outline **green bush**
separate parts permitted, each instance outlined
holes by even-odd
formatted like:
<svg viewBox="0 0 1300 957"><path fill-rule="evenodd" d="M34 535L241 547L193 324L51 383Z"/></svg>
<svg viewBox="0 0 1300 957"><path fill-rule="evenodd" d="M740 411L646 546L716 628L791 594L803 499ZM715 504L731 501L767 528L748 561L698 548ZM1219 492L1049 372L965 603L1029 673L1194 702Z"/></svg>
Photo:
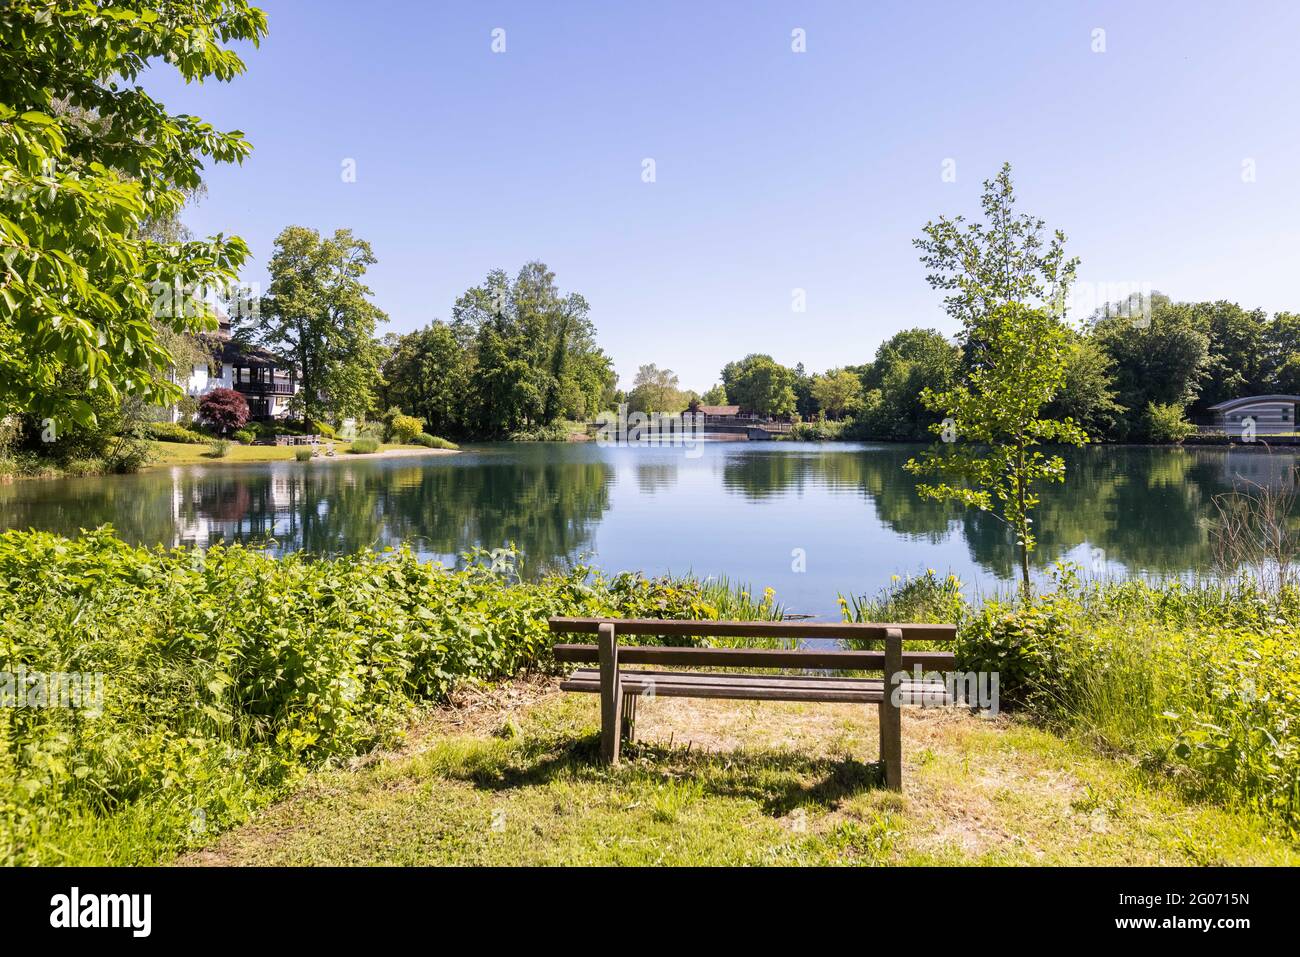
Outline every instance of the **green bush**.
<svg viewBox="0 0 1300 957"><path fill-rule="evenodd" d="M412 416L399 414L393 417L391 421L390 430L393 441L403 444L408 444L418 435L422 433L424 425L424 419Z"/></svg>
<svg viewBox="0 0 1300 957"><path fill-rule="evenodd" d="M162 422L147 423L144 427L148 437L157 441L163 441L193 444L200 444L206 441L205 437L193 430L176 423Z"/></svg>
<svg viewBox="0 0 1300 957"><path fill-rule="evenodd" d="M299 447L295 449L294 455L297 461L301 462L310 461L314 455L314 450L310 447Z"/></svg>
<svg viewBox="0 0 1300 957"><path fill-rule="evenodd" d="M377 452L381 444L377 440L369 436L361 436L354 440L349 447L349 452L360 454L367 454Z"/></svg>
<svg viewBox="0 0 1300 957"><path fill-rule="evenodd" d="M333 439L337 437L337 430L331 425L327 423L316 423L314 427L315 434L329 439Z"/></svg>
<svg viewBox="0 0 1300 957"><path fill-rule="evenodd" d="M453 450L458 450L460 446L448 440L421 432L413 437L412 442L429 448Z"/></svg>
<svg viewBox="0 0 1300 957"><path fill-rule="evenodd" d="M0 662L19 663L29 671L98 673L104 676L102 714L67 708L0 708L0 864L153 863L203 837L192 825L200 819L208 836L239 821L296 782L306 771L397 740L422 703L442 700L457 683L496 679L553 665L548 615L702 618L716 615L717 601L697 580L648 579L628 574L605 578L583 566L530 583L517 583L510 564L492 566L471 555L459 571L420 561L407 550L324 559L293 555L276 559L252 548L214 546L202 552L135 548L103 528L73 540L42 532L0 533Z"/></svg>
<svg viewBox="0 0 1300 957"><path fill-rule="evenodd" d="M228 453L232 444L229 440L222 438L218 438L209 442L209 456L215 458L224 458Z"/></svg>
<svg viewBox="0 0 1300 957"><path fill-rule="evenodd" d="M1149 403L1146 410L1144 420L1148 439L1152 442L1163 444L1178 444L1197 432L1196 426L1186 420L1183 406L1176 403L1161 404L1157 403Z"/></svg>
<svg viewBox="0 0 1300 957"><path fill-rule="evenodd" d="M509 440L516 442L566 442L570 433L569 426L564 422L558 421L547 425L541 426L528 430L519 430L509 435Z"/></svg>
<svg viewBox="0 0 1300 957"><path fill-rule="evenodd" d="M232 437L237 441L244 444L252 444L258 439L258 432L246 428L235 432Z"/></svg>
<svg viewBox="0 0 1300 957"><path fill-rule="evenodd" d="M846 428L852 424L852 420L834 421L815 421L798 422L793 425L789 435L790 439L797 441L834 441L842 438Z"/></svg>

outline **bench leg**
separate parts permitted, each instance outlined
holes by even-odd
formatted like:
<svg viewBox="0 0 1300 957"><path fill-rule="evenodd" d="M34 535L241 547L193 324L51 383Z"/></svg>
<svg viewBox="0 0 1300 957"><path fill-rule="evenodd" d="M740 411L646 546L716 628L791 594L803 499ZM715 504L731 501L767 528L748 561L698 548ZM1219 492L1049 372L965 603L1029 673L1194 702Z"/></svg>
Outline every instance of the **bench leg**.
<svg viewBox="0 0 1300 957"><path fill-rule="evenodd" d="M629 742L634 742L636 738L635 725L636 727L637 706L639 695L625 692L622 696L622 735Z"/></svg>
<svg viewBox="0 0 1300 957"><path fill-rule="evenodd" d="M888 629L886 635L883 699L879 706L880 750L881 760L884 766L886 788L902 791L901 706L894 696L896 685L894 677L902 672L902 635L900 629Z"/></svg>
<svg viewBox="0 0 1300 957"><path fill-rule="evenodd" d="M599 626L598 648L601 688L600 694L601 706L601 754L603 762L613 765L618 765L620 750L621 715L623 699L617 664L617 649L614 625L607 623Z"/></svg>

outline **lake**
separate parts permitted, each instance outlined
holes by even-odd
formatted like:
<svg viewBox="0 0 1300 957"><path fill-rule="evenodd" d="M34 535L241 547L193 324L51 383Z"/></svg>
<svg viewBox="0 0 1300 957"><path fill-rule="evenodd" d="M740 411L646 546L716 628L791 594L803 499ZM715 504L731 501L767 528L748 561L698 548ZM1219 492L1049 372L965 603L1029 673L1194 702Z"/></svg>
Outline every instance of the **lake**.
<svg viewBox="0 0 1300 957"><path fill-rule="evenodd" d="M108 522L129 542L173 546L274 540L274 549L334 554L407 542L422 555L451 563L472 546L518 545L529 575L584 559L605 569L725 575L759 590L771 585L788 611L835 617L838 593L875 594L895 575L950 571L984 594L1010 584L1016 568L1012 541L998 521L979 512L920 500L902 466L919 445L701 442L690 449L665 446L603 447L593 443L484 445L453 456L171 467L130 476L20 481L0 486L0 526L76 532ZM1037 524L1040 546L1033 562L1039 577L1059 558L1078 562L1092 574L1186 575L1210 571L1213 557L1207 526L1213 496L1230 489L1236 477L1271 483L1292 481L1295 452L1208 448L1093 447L1071 452L1066 485L1045 488Z"/></svg>

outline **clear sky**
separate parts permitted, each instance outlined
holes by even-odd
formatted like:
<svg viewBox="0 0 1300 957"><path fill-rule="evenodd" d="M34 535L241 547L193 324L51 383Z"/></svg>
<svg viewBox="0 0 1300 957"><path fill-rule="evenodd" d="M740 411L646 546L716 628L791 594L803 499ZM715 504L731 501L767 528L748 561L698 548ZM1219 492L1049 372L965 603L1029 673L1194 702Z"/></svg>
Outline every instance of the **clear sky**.
<svg viewBox="0 0 1300 957"><path fill-rule="evenodd" d="M561 289L586 295L602 342L627 388L639 363L654 362L679 372L683 387L706 389L726 361L758 350L813 371L867 360L890 333L917 324L953 331L910 243L937 214L976 213L980 181L1012 161L1023 208L1064 229L1089 284L1145 283L1178 299L1226 298L1271 310L1300 309L1300 75L1294 62L1300 3L1058 3L468 2L261 0L271 31L260 49L247 51L247 73L230 84L184 85L168 67L157 68L143 81L170 109L195 113L223 129L243 129L255 148L246 164L209 169L209 197L185 216L196 233L239 233L254 250L245 280L263 283L273 238L286 224L353 229L376 249L371 285L395 332L449 316L454 298L496 266L513 274L526 260L541 259L556 272ZM805 30L806 53L792 51L793 30ZM805 290L806 312L792 309L795 289ZM497 28L505 31L505 53L491 50ZM655 160L655 182L642 181L646 158ZM341 175L348 159L356 161L355 183ZM956 182L944 182L946 160L955 162Z"/></svg>

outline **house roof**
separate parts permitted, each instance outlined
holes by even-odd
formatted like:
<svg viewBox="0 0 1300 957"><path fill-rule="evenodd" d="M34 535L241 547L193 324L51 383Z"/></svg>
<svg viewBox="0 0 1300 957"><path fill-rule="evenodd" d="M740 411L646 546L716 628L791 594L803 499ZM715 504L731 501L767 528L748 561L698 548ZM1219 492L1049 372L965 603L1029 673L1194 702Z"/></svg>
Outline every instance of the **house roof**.
<svg viewBox="0 0 1300 957"><path fill-rule="evenodd" d="M740 409L739 405L700 405L696 407L698 413L711 416L734 416L739 414Z"/></svg>
<svg viewBox="0 0 1300 957"><path fill-rule="evenodd" d="M205 337L213 348L214 355L225 365L235 365L245 367L256 367L287 368L287 364L276 355L261 347L224 336L217 335Z"/></svg>
<svg viewBox="0 0 1300 957"><path fill-rule="evenodd" d="M1223 413L1261 403L1300 403L1300 396L1284 394L1270 394L1266 395L1249 396L1228 400L1209 407L1209 411Z"/></svg>

